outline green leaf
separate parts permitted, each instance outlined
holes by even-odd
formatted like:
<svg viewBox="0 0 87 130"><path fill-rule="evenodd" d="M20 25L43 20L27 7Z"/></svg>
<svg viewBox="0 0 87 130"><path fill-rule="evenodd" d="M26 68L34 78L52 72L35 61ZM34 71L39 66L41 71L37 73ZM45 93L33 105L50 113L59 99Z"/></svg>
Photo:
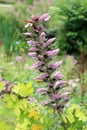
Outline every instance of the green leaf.
<svg viewBox="0 0 87 130"><path fill-rule="evenodd" d="M4 83L2 82L0 82L0 90L4 90Z"/></svg>
<svg viewBox="0 0 87 130"><path fill-rule="evenodd" d="M81 101L81 97L75 98L76 97L72 97L71 102L73 104L79 104Z"/></svg>
<svg viewBox="0 0 87 130"><path fill-rule="evenodd" d="M0 121L0 130L11 130L11 126L6 124L6 122L2 121Z"/></svg>
<svg viewBox="0 0 87 130"><path fill-rule="evenodd" d="M11 94L10 95L8 94L4 96L6 97L3 98L3 102L4 100L7 104L8 109L9 108L13 108L13 107L17 101L17 97L15 95Z"/></svg>
<svg viewBox="0 0 87 130"><path fill-rule="evenodd" d="M18 117L20 114L20 109L17 107L15 107L14 110L15 115Z"/></svg>
<svg viewBox="0 0 87 130"><path fill-rule="evenodd" d="M26 84L22 83L18 83L13 89L14 92L23 97L29 96L33 94L34 89L31 82L30 82Z"/></svg>
<svg viewBox="0 0 87 130"><path fill-rule="evenodd" d="M15 130L29 130L29 128L27 127L30 123L26 118L22 124L18 123Z"/></svg>

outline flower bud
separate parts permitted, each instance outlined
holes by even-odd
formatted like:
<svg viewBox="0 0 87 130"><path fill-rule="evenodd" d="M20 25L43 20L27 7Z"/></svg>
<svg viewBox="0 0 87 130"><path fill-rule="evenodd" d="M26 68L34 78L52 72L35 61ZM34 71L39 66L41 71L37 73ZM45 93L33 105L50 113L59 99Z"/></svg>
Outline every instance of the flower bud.
<svg viewBox="0 0 87 130"><path fill-rule="evenodd" d="M54 42L56 38L53 38L49 39L45 44L44 42L43 47L46 47L50 45Z"/></svg>
<svg viewBox="0 0 87 130"><path fill-rule="evenodd" d="M34 52L30 53L28 53L29 56L34 57L36 56L36 53Z"/></svg>
<svg viewBox="0 0 87 130"><path fill-rule="evenodd" d="M62 64L62 60L59 61L53 64L49 65L48 69L49 68L56 69Z"/></svg>
<svg viewBox="0 0 87 130"><path fill-rule="evenodd" d="M54 79L62 79L64 77L60 72L59 70L58 72L56 72L53 76Z"/></svg>
<svg viewBox="0 0 87 130"><path fill-rule="evenodd" d="M48 13L46 13L39 18L39 22L47 21L51 18L50 17Z"/></svg>
<svg viewBox="0 0 87 130"><path fill-rule="evenodd" d="M57 50L51 50L46 52L47 55L50 56L54 57L54 56L58 54L59 50L60 49L55 49Z"/></svg>
<svg viewBox="0 0 87 130"><path fill-rule="evenodd" d="M27 41L28 44L32 46L34 46L38 43L35 41Z"/></svg>
<svg viewBox="0 0 87 130"><path fill-rule="evenodd" d="M32 67L32 68L36 68L42 65L44 63L40 61L41 62L36 62Z"/></svg>
<svg viewBox="0 0 87 130"><path fill-rule="evenodd" d="M42 80L48 77L48 74L46 73L43 74L35 78L37 80L38 79Z"/></svg>
<svg viewBox="0 0 87 130"><path fill-rule="evenodd" d="M59 88L57 87L61 88L65 83L66 85L66 81L58 80L60 81L56 81L54 85L54 89Z"/></svg>
<svg viewBox="0 0 87 130"><path fill-rule="evenodd" d="M39 90L38 88L36 92L40 93L47 92L47 89L45 88L39 88Z"/></svg>

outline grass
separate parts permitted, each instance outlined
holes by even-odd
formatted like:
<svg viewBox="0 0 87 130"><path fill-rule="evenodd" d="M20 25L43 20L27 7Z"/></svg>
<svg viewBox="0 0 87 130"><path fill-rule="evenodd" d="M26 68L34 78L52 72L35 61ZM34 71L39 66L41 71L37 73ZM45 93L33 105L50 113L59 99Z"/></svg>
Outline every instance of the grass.
<svg viewBox="0 0 87 130"><path fill-rule="evenodd" d="M25 60L25 62L24 63L18 62L16 62L15 57L17 56L12 55L14 56L8 57L6 55L2 54L0 56L1 61L0 59L0 68L1 74L6 81L9 80L11 82L24 82L25 81L26 82L30 80L31 80L32 74L31 69L28 68L32 65L33 61L26 55L23 55L23 57ZM1 51L0 53L2 53Z"/></svg>
<svg viewBox="0 0 87 130"><path fill-rule="evenodd" d="M14 130L15 122L15 116L12 111L13 110L9 110L4 102L0 99L0 130L5 130L3 129L5 128L2 129L2 124L6 125L6 127L10 127L11 129L9 130Z"/></svg>
<svg viewBox="0 0 87 130"><path fill-rule="evenodd" d="M33 85L34 84L33 77L32 70L28 67L32 66L33 62L28 56L29 55L25 55L24 53L23 57L25 60L25 62L24 63L18 62L16 62L15 57L17 56L13 55L11 57L7 57L3 51L3 49L1 49L0 52L0 73L4 80L6 81L10 81L12 83L17 84L18 82L22 82L26 83L27 82L32 81ZM1 122L0 126L0 130L4 130L4 128L2 129L1 127L3 124L7 126L10 126L11 128L11 130L14 130L15 122L15 117L12 111L13 110L10 110L7 108L5 103L0 99L0 124Z"/></svg>

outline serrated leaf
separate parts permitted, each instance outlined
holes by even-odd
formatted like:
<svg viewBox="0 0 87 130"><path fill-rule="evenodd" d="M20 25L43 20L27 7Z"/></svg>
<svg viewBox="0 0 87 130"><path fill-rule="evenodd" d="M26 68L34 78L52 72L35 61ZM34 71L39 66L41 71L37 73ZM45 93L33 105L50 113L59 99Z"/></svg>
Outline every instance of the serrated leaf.
<svg viewBox="0 0 87 130"><path fill-rule="evenodd" d="M30 123L26 118L22 124L18 123L15 130L29 130L29 128L27 127Z"/></svg>
<svg viewBox="0 0 87 130"><path fill-rule="evenodd" d="M4 83L2 82L0 82L0 90L4 90Z"/></svg>
<svg viewBox="0 0 87 130"><path fill-rule="evenodd" d="M26 84L22 83L18 83L13 89L14 92L23 97L29 96L33 94L34 88L33 90L32 83L30 82Z"/></svg>
<svg viewBox="0 0 87 130"><path fill-rule="evenodd" d="M77 109L76 112L76 117L80 118L79 119L79 120L86 121L87 121L87 117L83 112L83 111Z"/></svg>
<svg viewBox="0 0 87 130"><path fill-rule="evenodd" d="M15 107L14 110L15 115L18 117L20 114L20 109L17 107Z"/></svg>
<svg viewBox="0 0 87 130"><path fill-rule="evenodd" d="M0 130L11 130L11 126L7 124L5 123L7 122L1 121L0 122Z"/></svg>
<svg viewBox="0 0 87 130"><path fill-rule="evenodd" d="M13 105L14 107L16 100L17 102L17 97L16 99L15 95L11 94L10 95L9 94L5 95L5 97L3 98L3 102L4 100L7 104L8 109L9 108L13 108Z"/></svg>

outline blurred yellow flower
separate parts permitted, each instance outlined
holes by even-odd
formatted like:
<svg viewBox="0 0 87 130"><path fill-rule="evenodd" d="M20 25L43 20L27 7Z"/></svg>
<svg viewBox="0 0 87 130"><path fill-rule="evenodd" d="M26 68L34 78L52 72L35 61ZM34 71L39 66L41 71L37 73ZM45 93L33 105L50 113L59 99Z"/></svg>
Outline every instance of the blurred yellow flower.
<svg viewBox="0 0 87 130"><path fill-rule="evenodd" d="M34 81L36 81L36 83L39 83L43 80L38 79Z"/></svg>
<svg viewBox="0 0 87 130"><path fill-rule="evenodd" d="M29 118L34 118L34 120L38 120L39 117L38 116L39 113L35 110L37 109L33 109L30 111Z"/></svg>
<svg viewBox="0 0 87 130"><path fill-rule="evenodd" d="M43 127L41 125L33 124L32 126L32 130L43 130Z"/></svg>

